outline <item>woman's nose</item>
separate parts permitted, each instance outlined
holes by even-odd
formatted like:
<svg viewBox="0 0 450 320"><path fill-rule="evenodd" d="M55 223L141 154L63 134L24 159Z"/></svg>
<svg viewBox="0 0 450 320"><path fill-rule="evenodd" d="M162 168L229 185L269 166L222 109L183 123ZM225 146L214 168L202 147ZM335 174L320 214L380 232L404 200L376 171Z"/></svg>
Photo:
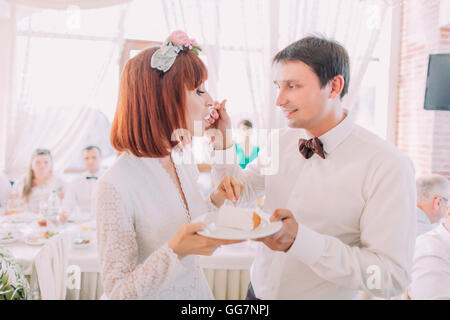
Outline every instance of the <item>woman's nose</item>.
<svg viewBox="0 0 450 320"><path fill-rule="evenodd" d="M213 102L214 102L212 98L209 93L208 93L206 101L205 107L209 107L208 108L212 106L213 106Z"/></svg>

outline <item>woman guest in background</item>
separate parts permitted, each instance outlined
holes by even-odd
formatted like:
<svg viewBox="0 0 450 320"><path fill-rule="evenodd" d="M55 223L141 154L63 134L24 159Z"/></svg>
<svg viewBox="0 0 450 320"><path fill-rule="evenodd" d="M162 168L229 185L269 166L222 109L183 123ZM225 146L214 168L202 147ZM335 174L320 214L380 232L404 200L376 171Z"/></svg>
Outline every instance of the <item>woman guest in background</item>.
<svg viewBox="0 0 450 320"><path fill-rule="evenodd" d="M259 151L259 147L252 145L251 139L253 124L248 120L243 119L239 124L241 142L235 145L238 162L241 168L244 170L248 163L252 162L253 160L257 158Z"/></svg>
<svg viewBox="0 0 450 320"><path fill-rule="evenodd" d="M58 176L53 173L53 162L51 152L46 149L36 149L32 155L30 166L28 173L24 178L20 179L14 183L10 198L14 201L16 198L21 202L20 206L26 211L39 212L41 203L47 204L49 198L52 191L57 191L60 198L63 198L64 187L64 183Z"/></svg>
<svg viewBox="0 0 450 320"><path fill-rule="evenodd" d="M207 75L206 67L196 54L199 48L193 39L189 39L185 33L177 31L169 37L161 48L155 47L147 49L128 61L122 73L118 104L111 132L111 143L122 154L99 180L93 207L97 217L97 236L103 286L107 297L111 299L209 299L213 298L210 288L198 263L198 255L210 255L219 246L238 242L206 238L195 233L205 228L202 223L191 223L192 219L211 210L211 201L204 200L196 183L198 172L195 164L176 164L171 157L178 157L186 149L189 139L183 139L183 145L173 139L173 134L179 130L186 128L188 133L193 134L194 121L201 123L203 129L212 124L218 114L213 112L212 117L208 117L213 102L204 85ZM226 198L220 187L211 196L213 200Z"/></svg>

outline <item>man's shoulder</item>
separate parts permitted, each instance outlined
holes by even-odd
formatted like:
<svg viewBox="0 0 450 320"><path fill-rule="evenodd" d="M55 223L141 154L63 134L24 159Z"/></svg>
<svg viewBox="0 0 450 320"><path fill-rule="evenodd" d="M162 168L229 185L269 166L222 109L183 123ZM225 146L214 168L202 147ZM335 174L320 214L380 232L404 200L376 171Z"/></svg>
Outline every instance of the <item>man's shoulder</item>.
<svg viewBox="0 0 450 320"><path fill-rule="evenodd" d="M412 166L412 162L408 156L400 151L397 147L370 131L356 124L352 134L352 138L359 146L363 150L358 150L358 146L355 146L355 152L363 152L365 156L371 157L373 165L381 165L393 167Z"/></svg>
<svg viewBox="0 0 450 320"><path fill-rule="evenodd" d="M352 137L357 140L361 143L365 145L369 149L371 149L378 153L381 152L387 155L396 156L400 156L403 154L393 144L389 142L372 132L360 126L355 124L354 130L352 133Z"/></svg>
<svg viewBox="0 0 450 320"><path fill-rule="evenodd" d="M434 228L431 230L420 235L416 238L415 255L416 259L420 257L427 256L433 256L437 255L439 256L445 253L449 253L446 248L446 245L437 230L438 227Z"/></svg>

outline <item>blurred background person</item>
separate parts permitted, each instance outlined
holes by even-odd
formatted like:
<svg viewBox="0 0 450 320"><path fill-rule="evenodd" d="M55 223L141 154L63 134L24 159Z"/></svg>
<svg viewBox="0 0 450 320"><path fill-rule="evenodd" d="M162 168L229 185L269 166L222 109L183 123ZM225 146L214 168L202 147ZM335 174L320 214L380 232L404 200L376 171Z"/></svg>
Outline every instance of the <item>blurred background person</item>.
<svg viewBox="0 0 450 320"><path fill-rule="evenodd" d="M239 165L243 169L251 162L256 159L260 150L258 146L253 145L251 140L252 134L253 125L251 121L245 119L239 122L239 142L235 144L236 152Z"/></svg>
<svg viewBox="0 0 450 320"><path fill-rule="evenodd" d="M447 205L446 217L444 221L438 224L436 228L419 236L416 241L415 253L413 263L409 293L410 298L415 299L450 300L450 210L450 206Z"/></svg>
<svg viewBox="0 0 450 320"><path fill-rule="evenodd" d="M82 212L91 212L91 200L93 192L98 180L104 172L101 168L102 155L101 150L98 146L89 146L83 149L83 160L86 171L76 178L70 183L68 185L64 200L64 208L72 209L78 206Z"/></svg>
<svg viewBox="0 0 450 320"><path fill-rule="evenodd" d="M10 198L19 198L21 201L21 208L26 211L39 212L40 208L47 204L48 199L53 191L57 192L60 199L64 198L64 183L57 175L53 173L53 161L50 150L44 149L37 149L33 152L28 173L25 177L18 180L14 183Z"/></svg>
<svg viewBox="0 0 450 320"><path fill-rule="evenodd" d="M436 174L432 174L419 177L416 179L417 195L417 236L433 229L434 225L446 216L448 201L450 197L450 184L446 177Z"/></svg>

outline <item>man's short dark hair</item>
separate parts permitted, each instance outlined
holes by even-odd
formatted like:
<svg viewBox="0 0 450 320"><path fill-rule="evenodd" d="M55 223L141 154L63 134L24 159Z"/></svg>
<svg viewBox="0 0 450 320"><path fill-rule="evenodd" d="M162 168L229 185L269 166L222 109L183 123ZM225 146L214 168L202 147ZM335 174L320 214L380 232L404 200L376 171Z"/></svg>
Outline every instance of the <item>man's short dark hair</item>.
<svg viewBox="0 0 450 320"><path fill-rule="evenodd" d="M239 124L239 125L243 125L249 128L253 128L253 125L251 121L246 119L244 119L240 121Z"/></svg>
<svg viewBox="0 0 450 320"><path fill-rule="evenodd" d="M291 44L276 54L273 59L273 63L289 61L301 61L311 67L319 78L321 85L323 89L331 79L340 74L344 79L344 86L340 95L341 99L347 93L350 79L350 66L348 53L345 48L336 41L322 37L312 36L308 36L297 41Z"/></svg>
<svg viewBox="0 0 450 320"><path fill-rule="evenodd" d="M98 146L92 145L86 147L82 150L84 151L88 151L90 150L97 149L98 151L100 156L102 155L101 150Z"/></svg>

